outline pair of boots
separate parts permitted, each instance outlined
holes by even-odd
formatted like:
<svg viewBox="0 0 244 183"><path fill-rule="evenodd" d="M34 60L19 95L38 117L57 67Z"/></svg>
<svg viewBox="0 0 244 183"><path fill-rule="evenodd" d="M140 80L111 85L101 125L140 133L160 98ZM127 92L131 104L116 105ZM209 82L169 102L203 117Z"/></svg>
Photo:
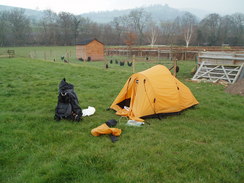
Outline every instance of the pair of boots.
<svg viewBox="0 0 244 183"><path fill-rule="evenodd" d="M98 136L106 134L111 138L112 142L116 142L122 131L121 129L115 128L111 128L116 126L117 122L116 120L112 119L113 120L109 120L101 125L91 130L91 134L94 136Z"/></svg>

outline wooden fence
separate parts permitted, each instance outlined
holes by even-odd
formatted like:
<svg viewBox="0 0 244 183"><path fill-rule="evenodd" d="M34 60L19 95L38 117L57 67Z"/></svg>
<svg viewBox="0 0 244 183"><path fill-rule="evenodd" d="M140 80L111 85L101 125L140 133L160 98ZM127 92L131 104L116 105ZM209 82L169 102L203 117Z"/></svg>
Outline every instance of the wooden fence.
<svg viewBox="0 0 244 183"><path fill-rule="evenodd" d="M187 47L189 48L183 47L175 47L166 46L162 47L145 48L131 47L133 48L125 47L109 47L105 48L105 54L108 56L126 56L128 57L134 55L137 57L154 57L163 58L171 60L177 59L178 60L195 60L199 53L199 52L208 51L214 51L229 52L240 51L244 51L244 47L227 47L229 48L223 47Z"/></svg>

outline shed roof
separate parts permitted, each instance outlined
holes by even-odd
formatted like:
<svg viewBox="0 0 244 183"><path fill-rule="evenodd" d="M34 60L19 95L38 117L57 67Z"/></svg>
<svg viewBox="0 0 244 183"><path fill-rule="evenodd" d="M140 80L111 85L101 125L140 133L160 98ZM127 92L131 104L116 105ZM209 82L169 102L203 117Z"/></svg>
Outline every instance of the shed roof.
<svg viewBox="0 0 244 183"><path fill-rule="evenodd" d="M99 41L95 38L92 39L87 39L80 42L77 42L76 45L86 45L93 41L94 40L95 40L101 43L102 45L103 43Z"/></svg>

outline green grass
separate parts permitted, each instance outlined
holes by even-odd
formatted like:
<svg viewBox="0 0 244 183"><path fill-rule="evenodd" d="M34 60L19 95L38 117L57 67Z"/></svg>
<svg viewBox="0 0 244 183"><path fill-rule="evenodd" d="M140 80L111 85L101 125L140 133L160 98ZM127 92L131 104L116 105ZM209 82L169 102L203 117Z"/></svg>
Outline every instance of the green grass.
<svg viewBox="0 0 244 183"><path fill-rule="evenodd" d="M103 62L76 62L68 64L24 58L5 59L1 57L0 62L0 173L0 182L7 183L21 183L25 182L36 183L49 182L53 183L68 182L105 182L125 183L171 182L188 182L193 183L226 182L236 183L244 181L243 170L243 147L244 97L231 95L224 92L224 86L207 83L193 83L186 80L191 77L190 72L195 62L179 62L180 68L179 79L189 87L200 103L196 108L185 111L180 115L166 118L161 120L155 119L147 120L151 125L147 124L141 128L125 126L126 121L122 119L117 127L123 130L119 142L112 143L107 136L94 137L90 134L91 130L109 119L120 120L113 111L106 111L132 72L132 68L109 64L110 69L105 69ZM79 123L67 121L57 122L53 120L54 112L57 101L58 84L63 77L66 77L67 81L75 85L75 92L77 93L82 109L93 105L96 109L94 116L86 117ZM150 67L157 63L137 63L136 68L137 72Z"/></svg>

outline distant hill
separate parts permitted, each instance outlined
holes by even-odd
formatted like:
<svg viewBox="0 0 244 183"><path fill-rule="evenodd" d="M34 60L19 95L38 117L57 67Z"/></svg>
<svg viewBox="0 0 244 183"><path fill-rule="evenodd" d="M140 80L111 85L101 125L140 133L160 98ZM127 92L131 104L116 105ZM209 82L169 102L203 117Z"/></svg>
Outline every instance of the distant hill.
<svg viewBox="0 0 244 183"><path fill-rule="evenodd" d="M185 11L181 11L177 9L172 8L167 5L151 5L153 6L143 7L143 8L145 11L151 14L153 20L157 22L163 20L163 21L168 20L172 20L181 15L184 14ZM94 21L100 23L107 23L111 21L116 17L121 16L128 15L131 10L134 10L132 9L129 9L125 10L117 10L109 11L95 12L85 13L80 15L87 18L89 18Z"/></svg>
<svg viewBox="0 0 244 183"><path fill-rule="evenodd" d="M166 3L166 5L161 5L157 4L159 5L154 5L146 7L142 7L145 11L150 13L154 21L159 22L159 21L172 20L179 16L183 14L187 11L192 13L201 19L203 18L206 13L207 15L207 11L201 10L197 10L197 11L192 9L184 10L180 10L173 8L169 7ZM110 22L116 17L127 15L129 14L132 9L128 9L126 10L116 10L108 11L94 12L79 14L83 17L88 18L95 22L100 23L108 23ZM33 22L41 19L43 15L43 11L28 9L20 8L26 11L25 12L25 13ZM14 9L19 7L14 7L10 6L0 5L0 11L8 11Z"/></svg>
<svg viewBox="0 0 244 183"><path fill-rule="evenodd" d="M10 6L0 5L0 11L10 11L17 8L18 9L23 9L25 11L25 15L31 19L33 21L39 20L41 19L43 15L43 11L29 9L23 8L14 7Z"/></svg>
<svg viewBox="0 0 244 183"><path fill-rule="evenodd" d="M128 15L131 10L132 9L127 9L129 10L118 10L108 11L94 12L79 14L83 17L88 18L95 22L100 23L106 23L110 22L116 17L127 15Z"/></svg>
<svg viewBox="0 0 244 183"><path fill-rule="evenodd" d="M182 9L182 11L186 11L191 13L195 15L201 19L205 18L206 16L212 13L213 13L215 12L211 12L206 10L198 9L188 8L186 9Z"/></svg>

